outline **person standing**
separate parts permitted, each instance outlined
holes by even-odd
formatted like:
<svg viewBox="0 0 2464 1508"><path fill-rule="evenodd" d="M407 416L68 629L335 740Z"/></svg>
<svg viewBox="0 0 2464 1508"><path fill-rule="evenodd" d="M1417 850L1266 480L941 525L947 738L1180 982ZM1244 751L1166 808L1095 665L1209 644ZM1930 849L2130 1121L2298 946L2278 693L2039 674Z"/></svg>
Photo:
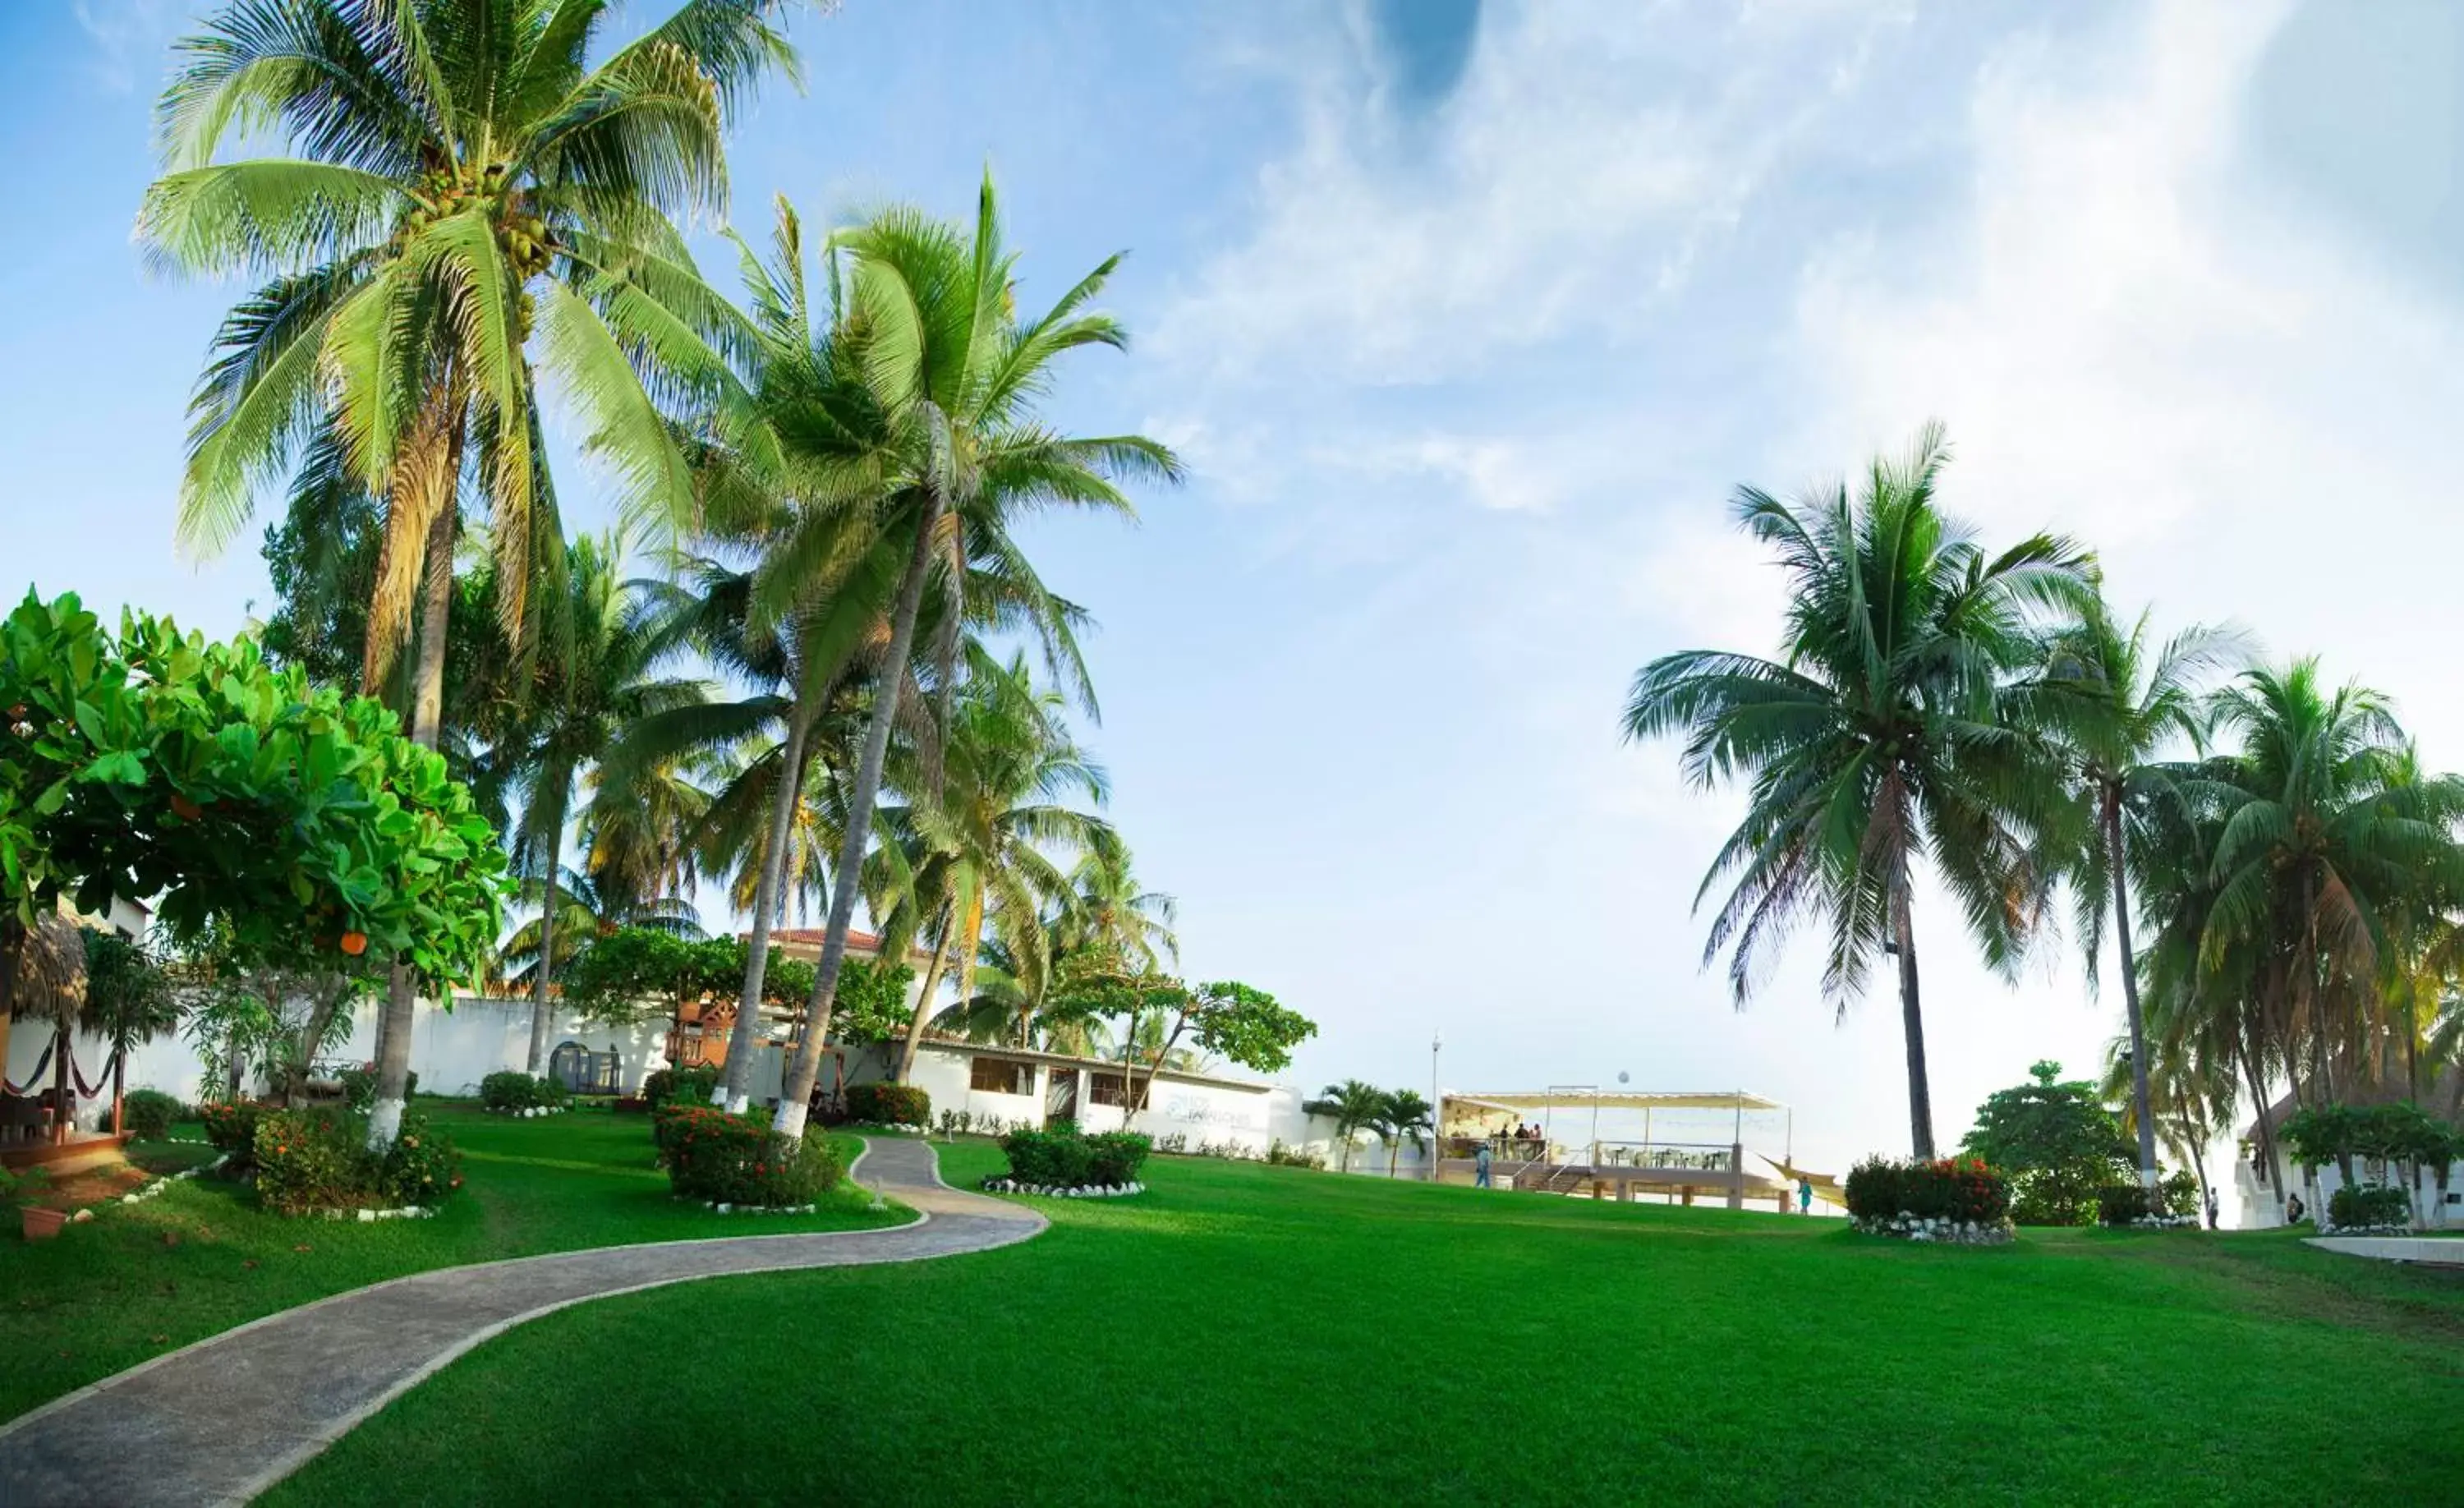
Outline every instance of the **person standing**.
<svg viewBox="0 0 2464 1508"><path fill-rule="evenodd" d="M1493 1152L1489 1143L1482 1142L1475 1154L1475 1188L1491 1188L1492 1184Z"/></svg>
<svg viewBox="0 0 2464 1508"><path fill-rule="evenodd" d="M1810 1209L1813 1193L1809 1180L1801 1176L1797 1183L1796 1192L1800 1215L1810 1214Z"/></svg>

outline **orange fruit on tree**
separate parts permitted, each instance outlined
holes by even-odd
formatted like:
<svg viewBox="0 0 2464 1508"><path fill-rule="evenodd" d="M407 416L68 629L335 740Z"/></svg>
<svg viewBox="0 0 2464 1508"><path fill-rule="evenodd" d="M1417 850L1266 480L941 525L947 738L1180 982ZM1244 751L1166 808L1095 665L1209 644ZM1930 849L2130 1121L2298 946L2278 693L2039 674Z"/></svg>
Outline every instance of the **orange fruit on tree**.
<svg viewBox="0 0 2464 1508"><path fill-rule="evenodd" d="M350 955L357 956L364 953L369 940L364 932L354 930L343 933L341 940L341 951Z"/></svg>

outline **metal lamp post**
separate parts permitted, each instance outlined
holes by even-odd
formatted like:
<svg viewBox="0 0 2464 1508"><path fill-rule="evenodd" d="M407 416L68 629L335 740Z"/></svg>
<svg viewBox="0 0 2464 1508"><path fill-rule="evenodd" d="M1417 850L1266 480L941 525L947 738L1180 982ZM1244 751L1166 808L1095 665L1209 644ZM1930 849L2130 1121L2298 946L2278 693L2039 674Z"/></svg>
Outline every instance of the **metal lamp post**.
<svg viewBox="0 0 2464 1508"><path fill-rule="evenodd" d="M1438 1181L1440 1160L1442 1154L1442 1125L1441 1103L1439 1087L1439 1060L1442 1045L1442 1034L1441 1029L1432 1033L1432 1082L1431 1108L1432 1131L1428 1177L1431 1182Z"/></svg>

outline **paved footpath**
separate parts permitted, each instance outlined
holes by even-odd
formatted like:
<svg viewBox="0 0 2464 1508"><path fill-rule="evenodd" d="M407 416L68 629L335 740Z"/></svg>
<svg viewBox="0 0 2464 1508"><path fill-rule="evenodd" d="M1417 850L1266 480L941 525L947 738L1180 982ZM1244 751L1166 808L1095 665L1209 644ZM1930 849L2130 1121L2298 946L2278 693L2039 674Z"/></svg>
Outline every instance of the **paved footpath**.
<svg viewBox="0 0 2464 1508"><path fill-rule="evenodd" d="M707 1277L913 1260L990 1249L1031 1237L1046 1223L1030 1210L942 1185L928 1142L876 1138L857 1164L863 1183L924 1213L917 1223L867 1231L741 1236L599 1249L438 1270L365 1287L253 1322L66 1395L0 1429L0 1508L44 1505L196 1505L244 1502L297 1468L377 1410L471 1348L515 1324L586 1300Z"/></svg>

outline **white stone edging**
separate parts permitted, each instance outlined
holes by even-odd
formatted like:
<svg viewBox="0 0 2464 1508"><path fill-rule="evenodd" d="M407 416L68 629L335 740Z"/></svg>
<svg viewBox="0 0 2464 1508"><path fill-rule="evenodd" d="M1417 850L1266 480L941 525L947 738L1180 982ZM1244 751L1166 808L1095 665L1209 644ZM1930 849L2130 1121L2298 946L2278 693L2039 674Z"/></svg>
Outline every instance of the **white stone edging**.
<svg viewBox="0 0 2464 1508"><path fill-rule="evenodd" d="M1862 1234L1924 1242L1970 1245L2005 1245L2014 1239L2014 1231L2008 1219L1997 1222L1961 1222L1943 1217L1920 1217L1904 1211L1895 1217L1853 1217L1852 1226Z"/></svg>
<svg viewBox="0 0 2464 1508"><path fill-rule="evenodd" d="M502 1107L481 1106L486 1113L506 1115L517 1118L536 1118L558 1113L563 1113L570 1109L569 1104L553 1105L519 1107Z"/></svg>
<svg viewBox="0 0 2464 1508"><path fill-rule="evenodd" d="M187 1169L171 1174L157 1177L136 1190L120 1197L119 1203L124 1205L136 1204L159 1195L173 1183L191 1179L219 1169L230 1161L230 1154L225 1153L209 1163Z"/></svg>
<svg viewBox="0 0 2464 1508"><path fill-rule="evenodd" d="M1143 1183L1136 1181L1122 1185L1088 1185L1069 1187L1026 1184L1011 1178L992 1177L984 1180L980 1187L985 1191L1046 1197L1075 1198L1118 1197L1139 1194L1145 1191Z"/></svg>

